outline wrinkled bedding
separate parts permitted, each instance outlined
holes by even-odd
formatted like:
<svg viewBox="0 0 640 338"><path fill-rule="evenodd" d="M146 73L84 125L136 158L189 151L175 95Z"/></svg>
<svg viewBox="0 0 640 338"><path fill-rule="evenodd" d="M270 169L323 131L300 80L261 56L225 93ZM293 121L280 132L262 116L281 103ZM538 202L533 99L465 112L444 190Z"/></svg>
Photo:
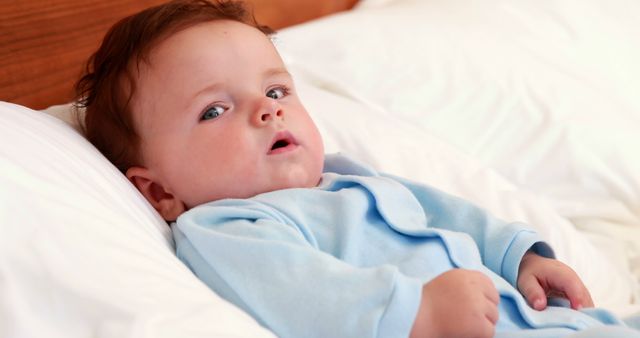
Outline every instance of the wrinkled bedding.
<svg viewBox="0 0 640 338"><path fill-rule="evenodd" d="M329 137L327 148L346 152L376 165L378 169L431 183L472 200L504 218L527 221L539 229L554 246L560 258L572 265L585 279L599 305L611 308L622 314L638 311L640 270L640 72L640 4L633 1L606 2L601 0L540 2L536 1L392 1L365 2L354 11L280 31L275 42L295 76L308 109Z"/></svg>

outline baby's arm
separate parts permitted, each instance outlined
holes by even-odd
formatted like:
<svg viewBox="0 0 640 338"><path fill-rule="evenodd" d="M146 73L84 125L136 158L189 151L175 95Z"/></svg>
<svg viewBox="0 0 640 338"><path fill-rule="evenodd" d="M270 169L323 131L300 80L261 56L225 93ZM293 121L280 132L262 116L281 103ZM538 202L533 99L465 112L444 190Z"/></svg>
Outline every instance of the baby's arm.
<svg viewBox="0 0 640 338"><path fill-rule="evenodd" d="M173 227L177 254L201 280L224 298L240 307L278 335L285 337L391 337L408 336L420 304L422 280L402 274L395 266L387 265L360 267L349 264L318 249L316 237L306 235L305 229L292 225L286 216L263 204L249 200L223 200L211 205L199 206L182 215Z"/></svg>
<svg viewBox="0 0 640 338"><path fill-rule="evenodd" d="M440 275L423 286L420 306L411 333L411 338L441 337L474 337L481 338L494 336L496 323L498 319L498 309L499 295L491 280L482 273L470 270L454 269Z"/></svg>
<svg viewBox="0 0 640 338"><path fill-rule="evenodd" d="M530 251L525 254L520 263L517 284L519 290L534 309L539 310L546 308L548 296L559 296L569 300L572 308L577 310L583 307L593 307L594 305L590 295L587 289L578 276L571 268L559 261L553 259L542 257Z"/></svg>

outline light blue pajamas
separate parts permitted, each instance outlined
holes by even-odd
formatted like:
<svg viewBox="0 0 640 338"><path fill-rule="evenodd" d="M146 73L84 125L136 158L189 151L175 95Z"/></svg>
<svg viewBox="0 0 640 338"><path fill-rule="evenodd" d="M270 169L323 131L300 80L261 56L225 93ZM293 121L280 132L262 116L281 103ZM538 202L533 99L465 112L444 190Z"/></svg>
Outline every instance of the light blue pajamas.
<svg viewBox="0 0 640 338"><path fill-rule="evenodd" d="M340 155L328 155L325 162L325 172L319 187L308 189L288 189L261 194L249 199L227 199L201 205L181 215L173 226L178 256L212 289L224 298L240 307L281 337L408 337L420 302L422 285L444 272L456 268L480 270L492 279L501 296L497 327L498 337L567 337L579 330L594 328L601 330L626 330L625 337L632 337L634 333L607 311L594 309L576 311L561 307L550 307L541 312L531 309L515 287L519 263L526 251L531 249L544 256L553 257L551 249L536 233L520 223L505 223L463 200L423 185L384 175ZM621 327L603 327L604 323Z"/></svg>

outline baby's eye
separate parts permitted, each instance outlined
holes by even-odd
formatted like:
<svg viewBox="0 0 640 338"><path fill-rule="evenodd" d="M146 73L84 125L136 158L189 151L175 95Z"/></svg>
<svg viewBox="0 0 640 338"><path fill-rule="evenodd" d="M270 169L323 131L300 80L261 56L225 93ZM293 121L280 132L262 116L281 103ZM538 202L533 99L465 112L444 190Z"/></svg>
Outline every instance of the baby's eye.
<svg viewBox="0 0 640 338"><path fill-rule="evenodd" d="M222 106L218 105L208 107L203 113L200 119L201 120L209 120L214 119L218 117L223 114L226 110L226 108Z"/></svg>
<svg viewBox="0 0 640 338"><path fill-rule="evenodd" d="M284 87L277 87L279 88L274 88L267 91L266 96L275 100L275 99L279 99L283 97L288 94L288 89Z"/></svg>

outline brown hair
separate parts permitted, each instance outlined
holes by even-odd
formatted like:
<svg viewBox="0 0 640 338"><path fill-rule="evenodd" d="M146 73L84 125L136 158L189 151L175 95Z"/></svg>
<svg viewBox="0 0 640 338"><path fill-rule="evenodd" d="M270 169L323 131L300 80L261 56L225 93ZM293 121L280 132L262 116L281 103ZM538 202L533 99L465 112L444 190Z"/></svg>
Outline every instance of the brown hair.
<svg viewBox="0 0 640 338"><path fill-rule="evenodd" d="M274 33L269 27L259 25L241 2L235 1L219 0L212 2L205 0L176 0L148 9L120 20L106 34L100 47L87 62L85 73L76 84L77 101L76 108L85 109L83 130L88 140L95 146L123 173L132 166L138 164L139 158L140 139L136 131L130 107L130 102L135 90L135 69L145 60L154 46L174 33L200 23L218 20L231 20L241 22L257 28L267 35Z"/></svg>

